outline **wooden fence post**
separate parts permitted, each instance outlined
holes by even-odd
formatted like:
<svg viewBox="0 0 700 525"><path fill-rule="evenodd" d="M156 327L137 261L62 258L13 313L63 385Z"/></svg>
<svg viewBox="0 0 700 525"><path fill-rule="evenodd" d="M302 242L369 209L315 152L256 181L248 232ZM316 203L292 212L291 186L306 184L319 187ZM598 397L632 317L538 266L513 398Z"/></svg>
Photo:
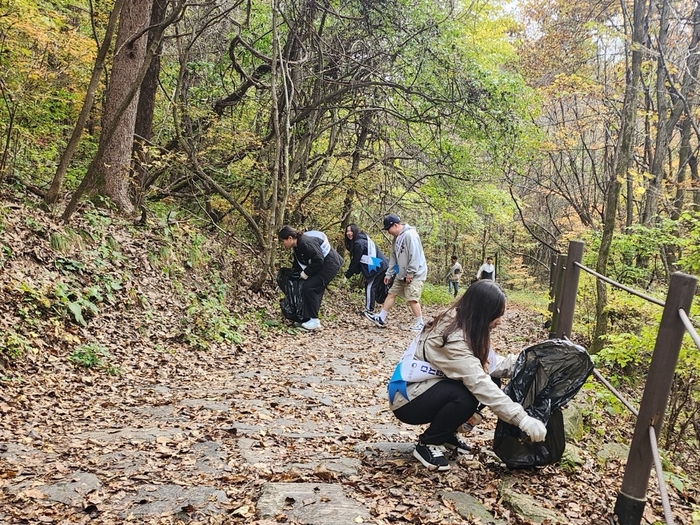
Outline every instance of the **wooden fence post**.
<svg viewBox="0 0 700 525"><path fill-rule="evenodd" d="M696 277L676 272L671 276L669 289L659 328L632 441L621 488L618 494L614 511L620 525L639 525L643 516L646 492L653 463L649 433L649 426L653 424L657 437L661 434L662 425L683 338L686 330L678 312L679 308L689 313L697 283Z"/></svg>
<svg viewBox="0 0 700 525"><path fill-rule="evenodd" d="M555 274L558 262L559 254L554 254L550 262L549 286L550 293L549 295L550 299L553 299L554 295Z"/></svg>
<svg viewBox="0 0 700 525"><path fill-rule="evenodd" d="M549 339L555 338L559 321L562 288L564 273L566 265L567 257L565 254L560 254L556 256L556 261L552 263L552 275L550 279L552 286L550 296L552 300L549 306L551 313L552 311L551 323L549 330Z"/></svg>
<svg viewBox="0 0 700 525"><path fill-rule="evenodd" d="M575 304L577 294L580 269L575 263L580 263L582 259L584 243L581 241L570 241L566 264L564 274L561 293L561 299L559 303L559 317L556 329L556 338L570 337L573 323Z"/></svg>

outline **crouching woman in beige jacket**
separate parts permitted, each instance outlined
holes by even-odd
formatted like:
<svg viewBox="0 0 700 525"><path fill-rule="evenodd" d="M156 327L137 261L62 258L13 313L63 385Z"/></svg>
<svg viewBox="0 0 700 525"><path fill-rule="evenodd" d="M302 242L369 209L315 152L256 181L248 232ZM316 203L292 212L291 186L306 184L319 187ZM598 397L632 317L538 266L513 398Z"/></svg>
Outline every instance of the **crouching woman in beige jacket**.
<svg viewBox="0 0 700 525"><path fill-rule="evenodd" d="M518 427L534 441L543 441L546 436L546 427L542 422L528 415L520 404L513 401L497 386L487 372L489 368L490 331L499 325L505 310L506 296L494 281L482 280L470 286L467 291L454 305L431 321L415 339L398 364L389 384L389 397L392 411L400 421L413 425L429 424L428 428L421 434L413 454L425 467L440 470L449 470L449 464L443 454L445 447L465 455L471 448L457 433L458 428L472 416L480 403L489 407L499 418Z"/></svg>

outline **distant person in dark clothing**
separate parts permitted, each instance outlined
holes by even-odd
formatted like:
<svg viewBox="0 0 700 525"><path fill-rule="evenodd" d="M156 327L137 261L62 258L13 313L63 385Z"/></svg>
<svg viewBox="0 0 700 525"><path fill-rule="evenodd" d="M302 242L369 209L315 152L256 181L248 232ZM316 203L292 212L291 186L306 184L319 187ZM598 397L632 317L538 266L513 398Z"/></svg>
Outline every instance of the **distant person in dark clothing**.
<svg viewBox="0 0 700 525"><path fill-rule="evenodd" d="M294 276L304 281L301 291L303 306L304 321L301 323L301 327L307 330L319 329L321 325L318 314L325 290L332 279L338 274L344 259L331 247L325 234L316 231L300 232L285 224L278 233L278 237L284 248L293 250L294 254L292 269Z"/></svg>
<svg viewBox="0 0 700 525"><path fill-rule="evenodd" d="M493 257L487 257L486 262L480 266L476 275L477 280L488 279L495 281L495 267L493 264Z"/></svg>
<svg viewBox="0 0 700 525"><path fill-rule="evenodd" d="M344 275L347 279L356 274L362 274L365 280L365 311L374 313L377 291L380 286L385 288L384 278L388 265L388 259L364 231L360 231L356 224L349 224L346 229L344 241L346 248L350 254L350 264Z"/></svg>

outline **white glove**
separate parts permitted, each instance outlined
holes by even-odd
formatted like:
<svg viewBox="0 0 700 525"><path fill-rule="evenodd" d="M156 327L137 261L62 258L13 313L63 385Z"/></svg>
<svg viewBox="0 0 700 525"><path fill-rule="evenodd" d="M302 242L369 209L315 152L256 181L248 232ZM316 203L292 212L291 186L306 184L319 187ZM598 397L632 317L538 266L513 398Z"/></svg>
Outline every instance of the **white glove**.
<svg viewBox="0 0 700 525"><path fill-rule="evenodd" d="M519 423L519 428L528 435L533 442L539 442L544 441L547 433L546 426L539 420L530 416L526 415L524 419Z"/></svg>
<svg viewBox="0 0 700 525"><path fill-rule="evenodd" d="M304 280L308 279L308 276L303 270L300 275L300 277L303 281Z"/></svg>

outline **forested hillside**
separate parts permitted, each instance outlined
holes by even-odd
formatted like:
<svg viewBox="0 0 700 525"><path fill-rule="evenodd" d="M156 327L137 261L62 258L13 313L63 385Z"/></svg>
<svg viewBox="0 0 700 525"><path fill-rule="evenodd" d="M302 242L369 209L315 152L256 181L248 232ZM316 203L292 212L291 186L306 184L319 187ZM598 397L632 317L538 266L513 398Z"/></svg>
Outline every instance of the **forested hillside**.
<svg viewBox="0 0 700 525"><path fill-rule="evenodd" d="M386 249L390 244L381 219L391 212L420 231L429 268L427 298L438 296L454 253L465 268L464 285L488 255L495 258L498 280L509 293L547 294L551 263L575 239L585 241L583 265L624 285L663 299L674 271L700 275L700 198L698 102L700 2L660 1L476 1L382 0L254 2L250 0L11 0L0 3L0 262L5 319L0 340L1 381L20 381L29 368L61 355L110 373L119 371L106 357L114 333L129 325L129 346L167 350L171 338L199 353L238 345L279 315L274 277L289 258L276 237L282 225L324 231L342 256L345 227L354 222ZM636 403L640 401L661 312L585 274L581 279L572 338L589 349L599 367ZM667 419L660 440L687 512L698 504L685 487L698 473L697 463L686 456L700 444L699 350L686 336L676 372ZM161 305L149 289L149 272L171 278L173 302ZM158 329L155 312L171 311L179 329Z"/></svg>

